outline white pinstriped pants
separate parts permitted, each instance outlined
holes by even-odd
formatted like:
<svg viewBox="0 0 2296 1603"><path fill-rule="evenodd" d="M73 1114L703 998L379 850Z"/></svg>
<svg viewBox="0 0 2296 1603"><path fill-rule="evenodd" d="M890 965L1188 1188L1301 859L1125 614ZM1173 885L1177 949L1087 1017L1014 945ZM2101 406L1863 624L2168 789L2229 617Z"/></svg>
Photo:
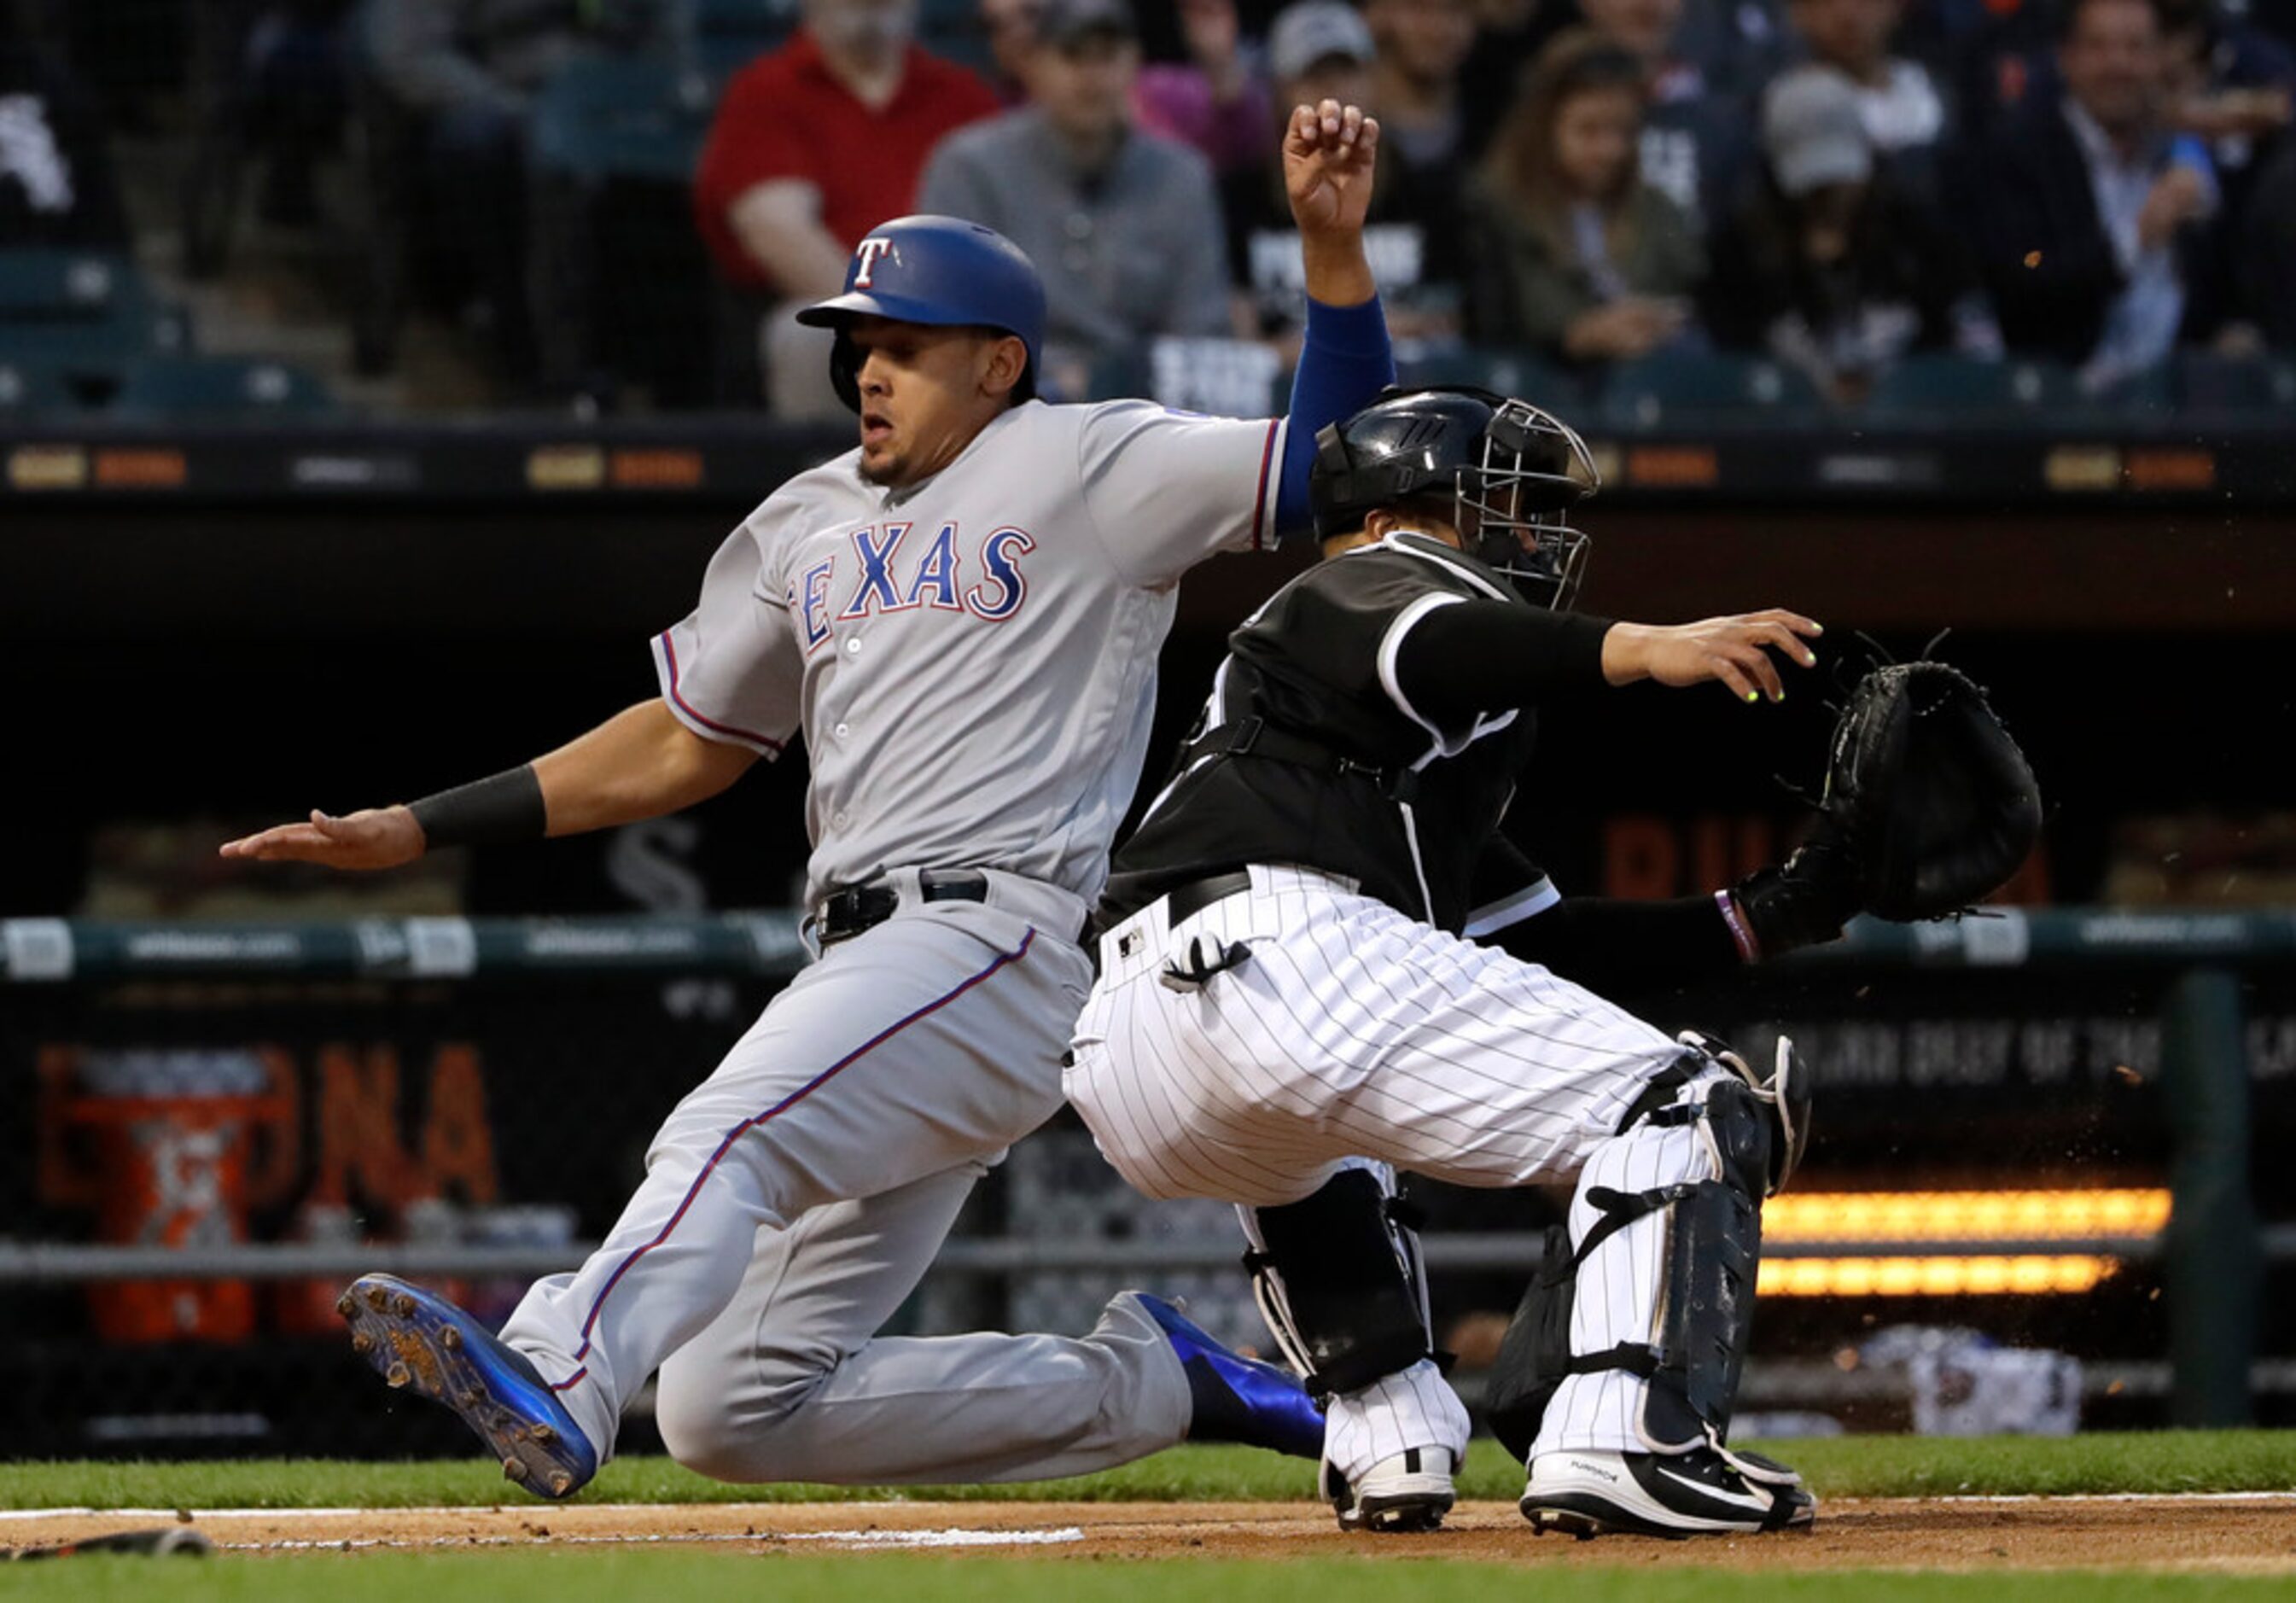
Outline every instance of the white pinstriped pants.
<svg viewBox="0 0 2296 1603"><path fill-rule="evenodd" d="M1634 1189L1710 1176L1713 1160L1696 1125L1614 1133L1628 1106L1683 1049L1658 1029L1546 969L1441 932L1356 892L1347 881L1302 868L1253 866L1250 887L1168 927L1161 901L1103 935L1101 974L1079 1022L1065 1088L1112 1165L1146 1196L1211 1197L1265 1207L1303 1200L1349 1161L1367 1158L1453 1183L1486 1188L1578 1182L1570 1219L1575 1238L1592 1225L1589 1185ZM1650 1337L1663 1270L1664 1218L1654 1213L1627 1227L1591 1254L1580 1274L1573 1346L1582 1352ZM1650 1450L1639 1429L1644 1382L1616 1370L1566 1379L1535 1448ZM1415 1376L1379 1400L1411 1445L1447 1445L1456 1398L1440 1380ZM1249 943L1250 957L1194 991L1175 991L1157 978L1168 958L1193 934ZM1341 1454L1336 1419L1330 1450L1343 1471L1360 1451ZM1702 1101L1707 1076L1681 1094ZM1426 1398L1431 1379L1448 1403Z"/></svg>

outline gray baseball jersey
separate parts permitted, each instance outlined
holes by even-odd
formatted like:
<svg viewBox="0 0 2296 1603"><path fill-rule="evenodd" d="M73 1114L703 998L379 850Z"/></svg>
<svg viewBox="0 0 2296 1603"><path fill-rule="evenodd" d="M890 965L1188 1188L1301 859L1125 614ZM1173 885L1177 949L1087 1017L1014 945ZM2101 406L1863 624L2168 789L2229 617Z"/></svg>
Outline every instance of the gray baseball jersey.
<svg viewBox="0 0 2296 1603"><path fill-rule="evenodd" d="M1182 572L1215 551L1271 545L1283 422L1207 418L1131 400L1085 407L1026 403L993 422L945 471L910 490L882 489L859 476L857 450L791 480L747 517L712 558L696 610L654 642L666 703L695 733L775 755L801 727L808 752L809 894L871 880L892 867L995 867L1066 889L1090 903L1101 890L1108 847L1138 778L1152 711L1152 679Z"/></svg>
<svg viewBox="0 0 2296 1603"><path fill-rule="evenodd" d="M985 1335L905 1339L874 1334L918 1282L976 1178L1059 1106L1062 1056L1091 975L1075 936L1103 882L1111 837L1136 784L1149 728L1155 662L1183 571L1215 551L1271 543L1284 424L1200 418L1140 403L1056 407L1032 401L1002 415L927 483L891 491L862 480L855 452L791 480L745 520L712 558L696 611L654 642L666 704L697 734L775 755L801 729L809 751L813 892L882 879L902 892L902 914L831 948L787 987L655 1137L644 1180L606 1239L578 1271L538 1281L505 1328L601 1452L611 1451L622 1405L659 1365L663 1439L681 1461L727 1480L964 1480L1086 1473L1169 1444L1188 1425L1190 1397L1181 1365L1149 1317L1120 1297L1089 1337ZM990 870L986 900L923 900L917 872L950 867Z"/></svg>

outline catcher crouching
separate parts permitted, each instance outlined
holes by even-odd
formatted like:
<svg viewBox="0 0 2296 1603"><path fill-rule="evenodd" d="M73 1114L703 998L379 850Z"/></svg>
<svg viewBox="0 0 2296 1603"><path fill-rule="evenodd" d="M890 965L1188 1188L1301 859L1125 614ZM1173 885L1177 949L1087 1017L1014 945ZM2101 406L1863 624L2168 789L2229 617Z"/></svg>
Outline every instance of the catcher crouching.
<svg viewBox="0 0 2296 1603"><path fill-rule="evenodd" d="M1502 1351L1493 1423L1527 1467L1521 1509L1536 1528L1673 1535L1775 1531L1808 1524L1816 1503L1792 1470L1728 1443L1729 1418L1751 1330L1763 1200L1787 1184L1809 1137L1809 1101L1789 1041L1761 1072L1708 1037L1671 1038L1603 999L1614 980L1689 978L1834 937L1855 912L1921 917L1952 913L2007 878L2031 844L2039 803L2022 759L1965 678L1927 664L1884 671L1851 696L1812 841L1792 857L1713 895L1650 903L1566 897L1497 830L1530 759L1539 704L1647 679L1675 688L1716 681L1745 703L1783 697L1782 666L1814 666L1815 621L1783 609L1657 627L1569 612L1587 544L1567 514L1596 483L1586 446L1567 424L1526 402L1464 388L1397 391L1320 436L1310 493L1326 560L1282 589L1233 636L1203 716L1115 867L1101 911L1100 974L1078 1029L1065 1088L1113 1165L1148 1196L1219 1197L1240 1204L1256 1292L1277 1342L1325 1410L1323 1488L1344 1529L1429 1530L1451 1508L1469 1421L1433 1351L1417 1233L1395 1178L1403 1169L1470 1186L1570 1185L1573 1193Z"/></svg>

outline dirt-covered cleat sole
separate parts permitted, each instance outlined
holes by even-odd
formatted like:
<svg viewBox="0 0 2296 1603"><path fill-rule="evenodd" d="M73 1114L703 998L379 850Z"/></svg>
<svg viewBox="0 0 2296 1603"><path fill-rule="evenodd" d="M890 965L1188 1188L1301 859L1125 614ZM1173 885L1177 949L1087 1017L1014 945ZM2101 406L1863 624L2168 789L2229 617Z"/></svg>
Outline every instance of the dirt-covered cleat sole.
<svg viewBox="0 0 2296 1603"><path fill-rule="evenodd" d="M1444 1448L1414 1449L1380 1462L1351 1486L1327 1459L1323 1468L1324 1490L1343 1531L1367 1531L1382 1533L1415 1533L1436 1531L1456 1502L1452 1454Z"/></svg>
<svg viewBox="0 0 2296 1603"><path fill-rule="evenodd" d="M1126 1293L1160 1329L1182 1363L1191 1389L1193 1411L1187 1434L1189 1440L1236 1443L1312 1459L1322 1457L1325 1424L1324 1414L1296 1377L1287 1371L1231 1351L1188 1319L1172 1303L1150 1293Z"/></svg>
<svg viewBox="0 0 2296 1603"><path fill-rule="evenodd" d="M352 1347L393 1387L433 1400L456 1413L502 1464L504 1476L541 1496L562 1500L589 1482L598 1468L596 1451L529 1360L446 1298L390 1276L376 1274L355 1281L336 1304L352 1331Z"/></svg>
<svg viewBox="0 0 2296 1603"><path fill-rule="evenodd" d="M1815 1518L1815 1500L1792 1470L1756 1455L1701 1448L1682 1455L1574 1450L1546 1453L1535 1458L1519 1508L1537 1532L1558 1531L1583 1538L1614 1533L1677 1538L1710 1534L1750 1533L1808 1527Z"/></svg>

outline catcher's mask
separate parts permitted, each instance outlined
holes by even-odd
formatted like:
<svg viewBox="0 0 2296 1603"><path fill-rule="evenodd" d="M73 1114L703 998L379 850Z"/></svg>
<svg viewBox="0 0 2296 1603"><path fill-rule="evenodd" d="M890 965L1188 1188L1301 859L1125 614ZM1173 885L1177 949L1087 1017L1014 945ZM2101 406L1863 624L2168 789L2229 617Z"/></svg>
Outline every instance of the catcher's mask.
<svg viewBox="0 0 2296 1603"><path fill-rule="evenodd" d="M1471 385L1388 390L1368 407L1319 432L1309 487L1316 531L1323 538L1359 529L1366 514L1418 495L1447 493L1465 549L1498 570L1535 604L1568 607L1580 580L1588 539L1565 520L1570 508L1599 488L1599 475L1582 437L1552 414L1525 402Z"/></svg>

